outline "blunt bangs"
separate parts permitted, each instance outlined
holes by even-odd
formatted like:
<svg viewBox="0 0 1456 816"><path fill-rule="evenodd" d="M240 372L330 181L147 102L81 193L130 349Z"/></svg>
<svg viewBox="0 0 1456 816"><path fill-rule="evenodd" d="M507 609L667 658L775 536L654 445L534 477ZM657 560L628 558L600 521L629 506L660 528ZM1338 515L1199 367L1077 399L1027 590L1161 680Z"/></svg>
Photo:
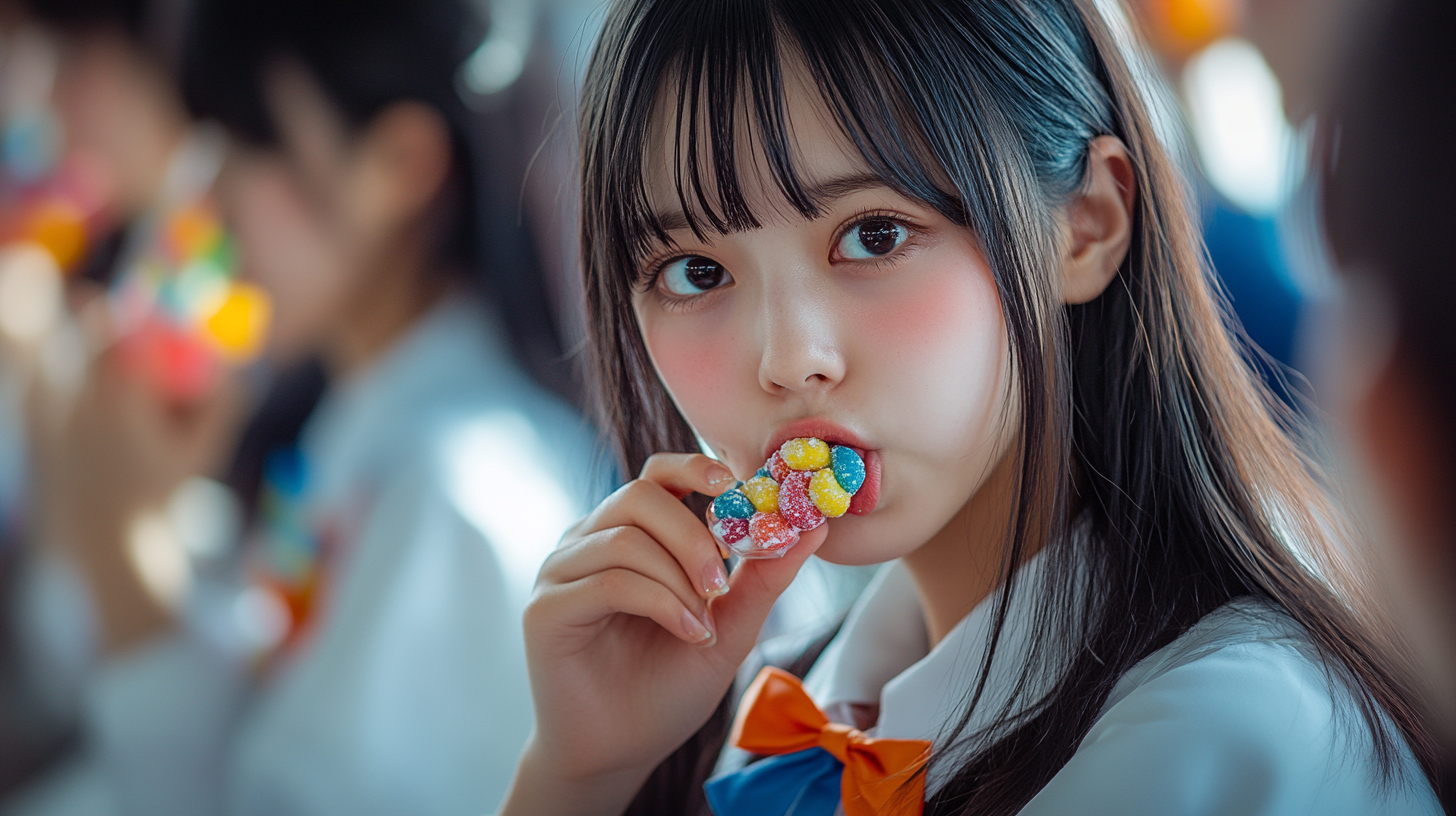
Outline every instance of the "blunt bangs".
<svg viewBox="0 0 1456 816"><path fill-rule="evenodd" d="M967 225L960 194L944 188L953 184L951 170L932 149L925 106L914 100L926 91L912 44L871 39L873 33L889 39L904 22L892 19L893 5L873 2L791 3L768 0L708 0L665 6L643 19L619 57L618 95L609 102L613 136L602 199L608 206L606 226L637 254L654 240L668 244L667 229L647 200L650 163L671 160L671 182L689 229L700 238L761 227L745 188L755 179L770 184L791 209L807 219L820 216L823 202L798 167L789 121L785 76L798 72L872 174L897 193L931 206L956 223ZM663 134L669 135L672 156L659 156ZM872 20L845 26L845 17Z"/></svg>

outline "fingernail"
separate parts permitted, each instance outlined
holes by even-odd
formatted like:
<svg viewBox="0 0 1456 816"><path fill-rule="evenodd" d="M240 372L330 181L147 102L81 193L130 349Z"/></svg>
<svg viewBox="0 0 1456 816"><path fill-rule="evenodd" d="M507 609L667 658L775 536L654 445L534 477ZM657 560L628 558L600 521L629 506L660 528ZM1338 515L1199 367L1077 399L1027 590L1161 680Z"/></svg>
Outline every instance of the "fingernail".
<svg viewBox="0 0 1456 816"><path fill-rule="evenodd" d="M735 479L732 473L727 467L716 463L709 466L707 473L708 483L715 487Z"/></svg>
<svg viewBox="0 0 1456 816"><path fill-rule="evenodd" d="M703 569L703 585L706 595L710 598L716 597L726 594L729 590L727 579L727 574L720 560L711 560Z"/></svg>
<svg viewBox="0 0 1456 816"><path fill-rule="evenodd" d="M685 632L696 642L701 643L712 638L712 634L704 624L688 610L684 609L682 613L682 621Z"/></svg>

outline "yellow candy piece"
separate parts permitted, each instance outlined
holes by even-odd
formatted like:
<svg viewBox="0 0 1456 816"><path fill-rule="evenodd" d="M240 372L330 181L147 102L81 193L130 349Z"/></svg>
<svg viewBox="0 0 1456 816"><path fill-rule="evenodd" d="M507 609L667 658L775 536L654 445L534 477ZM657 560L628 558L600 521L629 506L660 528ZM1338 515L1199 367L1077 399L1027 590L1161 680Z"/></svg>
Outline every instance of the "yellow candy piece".
<svg viewBox="0 0 1456 816"><path fill-rule="evenodd" d="M817 471L810 479L809 494L814 504L825 517L832 518L842 517L848 510L852 496L840 486L831 468Z"/></svg>
<svg viewBox="0 0 1456 816"><path fill-rule="evenodd" d="M232 283L230 290L217 309L205 322L206 334L226 356L235 361L246 361L256 356L262 349L271 313L271 302L262 290L249 284Z"/></svg>
<svg viewBox="0 0 1456 816"><path fill-rule="evenodd" d="M829 466L831 461L830 446L823 441L816 438L800 438L791 440L782 445L780 453L786 463L794 470L805 471L815 470Z"/></svg>
<svg viewBox="0 0 1456 816"><path fill-rule="evenodd" d="M770 478L762 476L756 476L741 485L739 489L748 497L755 510L760 513L769 514L777 512L779 507L779 485Z"/></svg>

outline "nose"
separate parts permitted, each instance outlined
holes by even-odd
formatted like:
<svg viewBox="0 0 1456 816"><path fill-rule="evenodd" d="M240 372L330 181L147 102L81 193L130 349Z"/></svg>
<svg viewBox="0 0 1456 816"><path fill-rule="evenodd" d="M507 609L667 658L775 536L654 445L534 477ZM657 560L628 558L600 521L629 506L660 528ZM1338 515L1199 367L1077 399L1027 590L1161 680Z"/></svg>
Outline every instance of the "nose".
<svg viewBox="0 0 1456 816"><path fill-rule="evenodd" d="M798 394L807 396L830 391L845 378L846 364L834 311L827 303L808 292L779 292L770 295L761 313L765 316L760 328L762 348L759 372L760 385L768 392L779 395Z"/></svg>

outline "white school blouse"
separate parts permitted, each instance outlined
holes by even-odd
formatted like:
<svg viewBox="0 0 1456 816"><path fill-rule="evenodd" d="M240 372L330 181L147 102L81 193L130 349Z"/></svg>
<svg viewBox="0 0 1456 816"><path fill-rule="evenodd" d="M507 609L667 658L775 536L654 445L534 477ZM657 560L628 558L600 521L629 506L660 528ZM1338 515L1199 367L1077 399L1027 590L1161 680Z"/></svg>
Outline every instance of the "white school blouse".
<svg viewBox="0 0 1456 816"><path fill-rule="evenodd" d="M469 299L440 304L368 370L330 390L299 440L311 472L305 502L308 516L335 524L341 543L317 626L301 647L273 671L260 677L228 624L227 605L202 599L183 634L105 665L90 682L85 708L88 756L15 812L141 816L475 816L498 806L533 723L520 617L540 564L606 485L598 483L594 440L582 419L519 372L490 318Z"/></svg>
<svg viewBox="0 0 1456 816"><path fill-rule="evenodd" d="M1384 786L1374 763L1370 738L1346 694L1333 689L1306 634L1282 612L1254 600L1235 600L1208 615L1177 640L1140 662L1116 684L1098 719L1069 762L1021 812L1027 816L1203 816L1441 814L1434 793L1405 744L1401 745L1402 778ZM930 740L942 749L946 724L955 722L979 668L994 613L994 598L979 605L931 650L911 577L898 561L883 568L805 679L805 688L833 721L855 724L848 704L880 702L880 714L871 736ZM1019 673L1019 655L1027 644L1026 615L1031 579L1016 593L985 694L969 732L985 729ZM946 782L946 773L932 771L927 783L930 794ZM1022 569L1028 579L1042 564L1039 556Z"/></svg>

